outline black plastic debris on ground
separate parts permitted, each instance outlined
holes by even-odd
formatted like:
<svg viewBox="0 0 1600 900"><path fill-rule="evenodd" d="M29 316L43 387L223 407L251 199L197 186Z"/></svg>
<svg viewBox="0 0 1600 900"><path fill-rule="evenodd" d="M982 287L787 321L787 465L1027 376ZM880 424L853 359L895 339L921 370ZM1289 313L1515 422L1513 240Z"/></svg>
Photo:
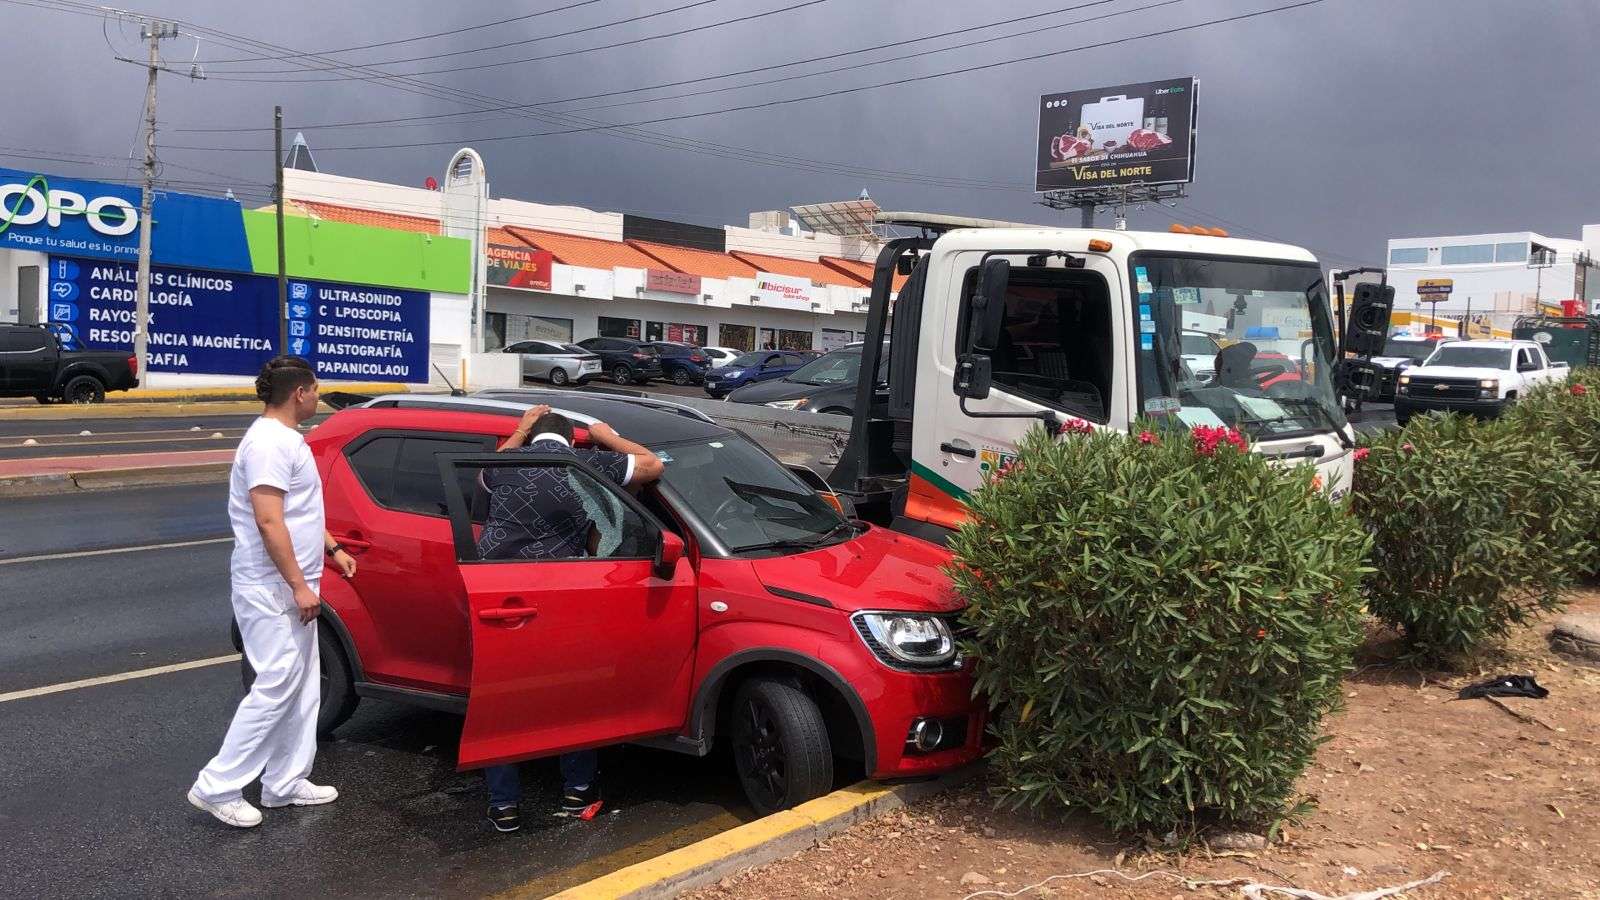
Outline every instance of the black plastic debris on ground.
<svg viewBox="0 0 1600 900"><path fill-rule="evenodd" d="M1543 699L1548 696L1549 691L1538 684L1532 675L1503 675L1495 678L1469 685L1460 690L1457 698L1461 700L1494 697L1505 697Z"/></svg>

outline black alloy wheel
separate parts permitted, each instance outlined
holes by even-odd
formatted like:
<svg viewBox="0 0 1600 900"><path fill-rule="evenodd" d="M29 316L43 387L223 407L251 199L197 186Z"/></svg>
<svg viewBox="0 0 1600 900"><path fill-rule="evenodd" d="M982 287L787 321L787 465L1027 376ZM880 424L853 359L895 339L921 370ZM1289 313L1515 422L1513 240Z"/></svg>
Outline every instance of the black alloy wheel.
<svg viewBox="0 0 1600 900"><path fill-rule="evenodd" d="M681 386L685 386L691 383L691 377L686 369L680 367L674 369L671 378L674 384Z"/></svg>
<svg viewBox="0 0 1600 900"><path fill-rule="evenodd" d="M619 385L629 385L633 380L633 374L631 368L624 364L619 364L612 370L612 380Z"/></svg>
<svg viewBox="0 0 1600 900"><path fill-rule="evenodd" d="M66 402L77 404L88 404L102 402L105 398L105 387L97 378L87 375L80 375L69 380L63 390L63 397Z"/></svg>
<svg viewBox="0 0 1600 900"><path fill-rule="evenodd" d="M816 703L800 689L786 682L755 678L741 686L733 704L731 728L735 765L745 794L758 813L765 815L820 797L833 787L833 759L827 729Z"/></svg>

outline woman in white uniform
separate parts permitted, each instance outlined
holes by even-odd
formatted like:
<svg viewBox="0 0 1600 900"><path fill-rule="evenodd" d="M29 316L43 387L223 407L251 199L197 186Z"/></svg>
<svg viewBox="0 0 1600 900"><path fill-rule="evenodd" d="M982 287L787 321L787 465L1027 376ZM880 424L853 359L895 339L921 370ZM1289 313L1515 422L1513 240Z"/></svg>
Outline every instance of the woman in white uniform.
<svg viewBox="0 0 1600 900"><path fill-rule="evenodd" d="M264 413L248 430L237 450L231 472L228 510L235 543L231 563L231 601L247 659L257 676L238 708L216 756L205 766L187 796L190 803L230 825L247 829L260 823L263 815L242 796L243 787L260 777L262 805L272 807L325 804L338 798L337 790L308 780L315 754L320 691L317 622L321 604L318 591L326 554L345 578L353 577L357 563L326 532L321 482L315 462L298 426L317 413L319 384L307 361L283 355L268 362L256 380L257 395L267 404Z"/></svg>

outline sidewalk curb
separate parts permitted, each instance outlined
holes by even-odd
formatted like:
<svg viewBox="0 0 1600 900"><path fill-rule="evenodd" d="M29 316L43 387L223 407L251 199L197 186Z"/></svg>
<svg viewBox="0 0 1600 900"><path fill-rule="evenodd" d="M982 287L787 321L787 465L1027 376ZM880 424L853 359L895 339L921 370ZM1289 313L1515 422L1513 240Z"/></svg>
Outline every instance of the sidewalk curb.
<svg viewBox="0 0 1600 900"><path fill-rule="evenodd" d="M866 780L794 808L765 817L552 895L550 900L647 900L671 897L716 882L739 871L760 866L809 848L854 824L874 818L964 783L979 774L979 763L930 781L888 786ZM505 898L533 896L513 889L498 896Z"/></svg>
<svg viewBox="0 0 1600 900"><path fill-rule="evenodd" d="M68 492L76 490L91 491L132 487L217 482L224 480L231 469L231 461L167 466L140 467L5 477L0 477L0 498L35 496Z"/></svg>

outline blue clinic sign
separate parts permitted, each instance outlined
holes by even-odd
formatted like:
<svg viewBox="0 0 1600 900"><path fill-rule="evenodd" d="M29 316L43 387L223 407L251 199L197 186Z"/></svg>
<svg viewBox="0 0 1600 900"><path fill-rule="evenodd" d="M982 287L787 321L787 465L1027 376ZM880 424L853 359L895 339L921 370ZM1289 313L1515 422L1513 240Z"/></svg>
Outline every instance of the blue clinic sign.
<svg viewBox="0 0 1600 900"><path fill-rule="evenodd" d="M0 247L111 260L137 260L141 190L130 186L65 178L0 167ZM158 191L152 201L152 260L166 265L249 272L252 268L240 204L235 201Z"/></svg>
<svg viewBox="0 0 1600 900"><path fill-rule="evenodd" d="M254 376L275 353L277 338L277 281L271 277L159 266L152 268L150 371ZM289 353L307 358L324 380L428 381L430 294L421 292L297 280L289 282ZM132 264L51 256L49 287L49 321L71 326L85 347L132 350L137 267Z"/></svg>
<svg viewBox="0 0 1600 900"><path fill-rule="evenodd" d="M149 368L154 372L255 375L272 355L277 333L274 278L159 266L151 269ZM48 321L69 325L84 347L132 351L137 268L131 263L50 257Z"/></svg>
<svg viewBox="0 0 1600 900"><path fill-rule="evenodd" d="M347 285L316 281L290 280L288 286L288 352L311 360L320 378L336 380L371 380L419 383L428 381L430 297L426 292Z"/></svg>

